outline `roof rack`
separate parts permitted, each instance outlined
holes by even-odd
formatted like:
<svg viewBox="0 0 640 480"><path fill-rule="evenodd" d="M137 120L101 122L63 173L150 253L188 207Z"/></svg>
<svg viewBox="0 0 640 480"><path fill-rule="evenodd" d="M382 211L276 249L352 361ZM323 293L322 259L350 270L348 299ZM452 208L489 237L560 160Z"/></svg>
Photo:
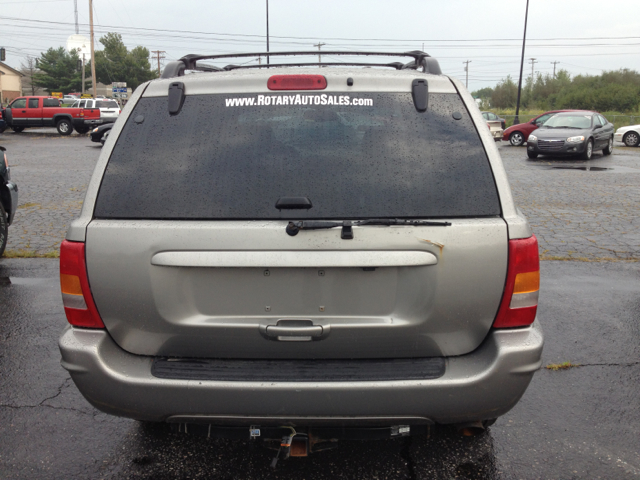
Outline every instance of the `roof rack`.
<svg viewBox="0 0 640 480"><path fill-rule="evenodd" d="M298 51L276 52L244 53L213 55L201 55L193 54L187 55L176 61L167 63L160 78L166 79L184 75L186 70L191 70L207 72L217 72L241 69L270 68L278 67L333 66L391 67L397 70L410 69L417 70L421 67L423 72L440 75L442 74L438 61L426 53L418 50L407 52L378 52L356 51L322 51L321 54L327 56L371 56L412 57L412 61L408 63L396 62L388 63L336 62L322 62L304 63L296 62L290 63L250 65L228 65L222 68L217 66L202 64L198 66L197 62L205 60L214 60L226 58L269 57L294 56L313 56L318 55L318 51Z"/></svg>

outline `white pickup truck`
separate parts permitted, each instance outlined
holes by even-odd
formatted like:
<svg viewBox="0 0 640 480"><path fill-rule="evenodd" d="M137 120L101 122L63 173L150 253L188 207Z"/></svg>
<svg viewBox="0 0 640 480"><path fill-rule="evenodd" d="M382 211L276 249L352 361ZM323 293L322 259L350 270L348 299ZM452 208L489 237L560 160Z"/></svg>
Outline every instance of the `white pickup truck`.
<svg viewBox="0 0 640 480"><path fill-rule="evenodd" d="M72 107L88 108L98 108L100 111L100 117L103 121L103 123L111 123L116 121L121 111L121 107L115 100L109 99L81 99L75 101L72 105Z"/></svg>

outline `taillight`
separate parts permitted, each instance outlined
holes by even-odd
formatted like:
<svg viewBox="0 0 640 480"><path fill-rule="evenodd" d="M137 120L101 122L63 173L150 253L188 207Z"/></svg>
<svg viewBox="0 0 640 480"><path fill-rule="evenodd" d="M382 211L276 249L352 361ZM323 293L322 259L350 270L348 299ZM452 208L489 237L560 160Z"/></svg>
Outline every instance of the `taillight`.
<svg viewBox="0 0 640 480"><path fill-rule="evenodd" d="M104 325L95 306L89 286L85 258L85 243L65 241L61 243L60 258L60 281L64 308L69 323L75 326L93 328L104 328Z"/></svg>
<svg viewBox="0 0 640 480"><path fill-rule="evenodd" d="M493 325L496 328L524 327L532 324L536 315L538 300L540 280L539 255L537 238L533 236L526 239L509 240L509 255L506 285L499 311Z"/></svg>
<svg viewBox="0 0 640 480"><path fill-rule="evenodd" d="M327 81L325 77L321 75L301 75L274 75L269 78L267 86L271 90L321 90L327 88Z"/></svg>

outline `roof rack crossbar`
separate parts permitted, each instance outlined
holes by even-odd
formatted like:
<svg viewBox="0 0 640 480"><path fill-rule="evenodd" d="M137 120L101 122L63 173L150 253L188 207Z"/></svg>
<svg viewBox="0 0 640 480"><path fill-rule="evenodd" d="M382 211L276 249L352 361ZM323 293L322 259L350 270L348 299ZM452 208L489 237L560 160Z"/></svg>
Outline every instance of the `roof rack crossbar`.
<svg viewBox="0 0 640 480"><path fill-rule="evenodd" d="M297 63L250 65L228 65L223 68L210 65L197 65L198 61L231 58L264 57L301 56L316 56L318 51L296 51L274 52L240 53L213 55L205 55L191 54L184 56L177 62L169 62L163 71L162 78L169 78L184 75L185 70L206 71L226 71L244 68L265 68L299 66L365 66L388 67L399 69L416 69L421 68L428 73L438 74L442 73L436 59L424 52L418 50L406 52L345 51L322 51L321 54L327 56L365 56L410 57L414 60L405 64L399 62L389 63L371 63L349 62L339 63L335 62L315 63Z"/></svg>
<svg viewBox="0 0 640 480"><path fill-rule="evenodd" d="M378 67L389 67L398 70L402 69L404 66L401 62L387 63L371 63L349 62L324 62L320 63L316 62L314 63L290 63L276 64L244 65L228 65L223 68L223 70L228 71L238 69L250 69L276 67L295 67L302 66L300 67L337 66L349 66Z"/></svg>

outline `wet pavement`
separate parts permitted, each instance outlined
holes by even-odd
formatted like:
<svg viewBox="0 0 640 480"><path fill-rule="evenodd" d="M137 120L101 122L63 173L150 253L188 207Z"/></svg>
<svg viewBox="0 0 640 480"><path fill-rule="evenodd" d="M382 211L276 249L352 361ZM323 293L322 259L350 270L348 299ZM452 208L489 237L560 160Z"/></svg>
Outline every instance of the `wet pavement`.
<svg viewBox="0 0 640 480"><path fill-rule="evenodd" d="M640 394L640 264L622 262L597 263L542 261L542 284L539 313L546 337L543 365L567 362L580 365L566 370L540 370L522 400L485 433L468 439L447 428L433 430L430 435L369 442L341 442L338 449L280 462L275 473L268 468L273 452L248 442L209 439L170 432L162 425L151 425L101 414L85 401L59 363L57 339L66 322L60 300L57 259L1 259L0 264L0 479L66 479L70 478L109 479L231 478L236 479L286 478L315 479L620 479L640 478Z"/></svg>
<svg viewBox="0 0 640 480"><path fill-rule="evenodd" d="M517 204L524 211L539 239L543 258L617 260L596 263L543 261L540 315L546 338L543 365L567 362L580 365L566 370L540 370L520 403L480 437L466 438L449 429L437 429L427 436L368 442L342 442L338 449L280 463L274 473L268 469L273 452L248 442L215 440L168 432L164 425L149 425L101 414L83 399L59 363L57 339L66 322L60 299L56 259L0 259L0 479L31 478L154 478L258 478L525 479L640 478L640 264L622 260L640 260L640 150L617 146L612 156L595 155L591 162L568 159L526 159L526 149L499 145ZM13 176L20 186L20 207L9 233L9 251L55 252L69 224L80 210L84 193L101 148L83 136L60 137L50 132L28 131L22 134L3 133L0 141L8 150Z"/></svg>

